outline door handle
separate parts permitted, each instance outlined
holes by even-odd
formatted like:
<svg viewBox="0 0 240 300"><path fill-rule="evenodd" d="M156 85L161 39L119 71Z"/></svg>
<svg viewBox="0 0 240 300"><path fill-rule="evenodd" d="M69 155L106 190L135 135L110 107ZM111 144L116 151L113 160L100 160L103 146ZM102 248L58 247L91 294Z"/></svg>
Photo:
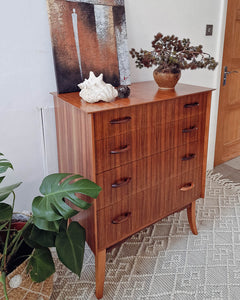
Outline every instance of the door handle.
<svg viewBox="0 0 240 300"><path fill-rule="evenodd" d="M235 70L231 71L228 71L227 67L228 68L226 65L224 68L223 86L227 85L226 84L227 79L227 75L234 73L239 73L239 72Z"/></svg>
<svg viewBox="0 0 240 300"><path fill-rule="evenodd" d="M181 187L180 190L181 191L185 192L190 190L194 188L195 186L196 185L192 182L190 182L186 184Z"/></svg>
<svg viewBox="0 0 240 300"><path fill-rule="evenodd" d="M117 188L122 187L122 186L127 184L130 183L131 179L131 177L125 177L127 178L123 178L122 180L114 182L111 186L113 187L111 188Z"/></svg>
<svg viewBox="0 0 240 300"><path fill-rule="evenodd" d="M190 133L196 131L194 130L198 130L198 127L196 126L191 126L191 127L183 129L182 128L182 133Z"/></svg>
<svg viewBox="0 0 240 300"><path fill-rule="evenodd" d="M132 118L129 116L127 116L122 118L116 119L114 119L110 121L110 124L121 124L126 123L130 121L131 121Z"/></svg>
<svg viewBox="0 0 240 300"><path fill-rule="evenodd" d="M120 224L124 222L128 221L128 220L131 216L131 212L128 212L124 213L120 215L114 219L112 221L113 224Z"/></svg>
<svg viewBox="0 0 240 300"><path fill-rule="evenodd" d="M186 154L183 158L182 156L182 161L187 161L195 158L196 156L196 154L192 154L194 153L187 155Z"/></svg>
<svg viewBox="0 0 240 300"><path fill-rule="evenodd" d="M129 151L130 147L130 145L128 144L126 145L120 147L120 148L113 150L110 151L110 154L116 154L123 153Z"/></svg>

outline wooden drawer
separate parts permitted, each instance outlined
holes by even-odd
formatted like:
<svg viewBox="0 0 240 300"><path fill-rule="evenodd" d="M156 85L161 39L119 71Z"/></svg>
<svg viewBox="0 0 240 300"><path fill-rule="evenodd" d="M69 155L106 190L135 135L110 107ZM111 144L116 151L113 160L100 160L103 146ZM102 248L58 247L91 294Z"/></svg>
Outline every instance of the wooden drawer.
<svg viewBox="0 0 240 300"><path fill-rule="evenodd" d="M151 118L150 122L158 124L166 124L164 123L191 117L205 112L206 108L207 100L207 94L200 94L196 95L193 95L181 97L177 99L173 99L169 101L160 103L156 103L152 104L151 109Z"/></svg>
<svg viewBox="0 0 240 300"><path fill-rule="evenodd" d="M168 178L176 176L182 173L193 169L199 167L202 161L202 143L195 142L154 155L113 169L97 175L96 183L103 188L97 199L97 209L99 210L115 202L122 201L127 195L134 194L154 186Z"/></svg>
<svg viewBox="0 0 240 300"><path fill-rule="evenodd" d="M162 125L159 125L134 131L108 138L96 141L96 173L98 174L104 171L114 168L132 161L138 160L144 157L171 149L178 146L184 145L184 144L196 141L201 141L204 135L204 114L198 114L198 115Z"/></svg>
<svg viewBox="0 0 240 300"><path fill-rule="evenodd" d="M139 128L143 128L148 126L148 121L149 117L148 114L150 114L151 106L147 105L137 106L110 111L101 112L94 115L94 119L95 139L97 140L112 136L114 136Z"/></svg>
<svg viewBox="0 0 240 300"><path fill-rule="evenodd" d="M144 227L145 224L150 224L179 210L185 207L193 201L199 198L201 194L201 177L202 173L201 168L198 168L182 174L172 178L167 179L163 181L158 185L153 186L152 188L148 190L148 195L146 198L146 191L142 192L144 196L141 196L141 193L132 196L131 203L132 221L133 231L136 231L140 228Z"/></svg>
<svg viewBox="0 0 240 300"><path fill-rule="evenodd" d="M115 110L100 112L94 114L95 139L97 140L113 136L119 135L119 134L142 128L150 127L156 124L163 124L185 118L189 118L195 115L205 112L207 98L207 94L200 94L198 95L194 95L182 97L176 100L176 99L148 104L141 105Z"/></svg>
<svg viewBox="0 0 240 300"><path fill-rule="evenodd" d="M196 169L189 172L185 173L177 177L163 181L161 184L125 198L124 199L97 212L97 218L98 236L100 237L98 240L98 245L99 249L104 249L114 244L135 232L168 215L189 204L200 197L201 183L201 169Z"/></svg>
<svg viewBox="0 0 240 300"><path fill-rule="evenodd" d="M127 196L123 201L119 202L115 205L110 206L97 212L97 221L98 243L98 248L103 249L108 247L121 240L132 232L132 219L131 212L130 203ZM120 219L117 224L112 223L121 217L118 216L122 216L122 222Z"/></svg>

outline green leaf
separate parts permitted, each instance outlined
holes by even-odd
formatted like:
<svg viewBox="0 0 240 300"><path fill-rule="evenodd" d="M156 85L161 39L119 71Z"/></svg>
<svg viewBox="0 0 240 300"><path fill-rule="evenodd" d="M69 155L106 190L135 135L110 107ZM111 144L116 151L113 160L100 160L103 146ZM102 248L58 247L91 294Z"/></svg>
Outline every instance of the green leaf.
<svg viewBox="0 0 240 300"><path fill-rule="evenodd" d="M27 230L23 232L23 236L25 241L32 247L36 248L47 247L55 247L55 245L56 233L51 231L42 230L37 227L33 224L31 224L27 229Z"/></svg>
<svg viewBox="0 0 240 300"><path fill-rule="evenodd" d="M59 231L66 231L68 226L68 221L63 219L62 219L59 229Z"/></svg>
<svg viewBox="0 0 240 300"><path fill-rule="evenodd" d="M2 182L5 177L6 176L1 176L0 179L0 184Z"/></svg>
<svg viewBox="0 0 240 300"><path fill-rule="evenodd" d="M51 202L49 201L42 201L44 197L40 196L36 196L38 197L35 197L32 203L32 208L33 216L40 218L43 218L49 221L54 221L62 219L62 216L55 212L56 211L52 209Z"/></svg>
<svg viewBox="0 0 240 300"><path fill-rule="evenodd" d="M41 197L37 197L36 196L37 200L34 199L32 207L33 215L39 218L44 218L49 221L55 221L62 217L66 219L70 218L78 213L74 210L64 202L64 198L68 199L77 206L84 209L88 208L90 204L76 197L75 193L79 193L95 198L97 197L101 189L98 185L87 179L83 179L81 175L74 175L67 173L58 173L56 174L52 174L44 178L44 179L40 187L40 192L45 196Z"/></svg>
<svg viewBox="0 0 240 300"><path fill-rule="evenodd" d="M0 225L0 232L2 230L8 225L9 221L5 222L5 223Z"/></svg>
<svg viewBox="0 0 240 300"><path fill-rule="evenodd" d="M12 216L12 206L8 204L4 203L0 203L0 221L4 221L9 220L9 222Z"/></svg>
<svg viewBox="0 0 240 300"><path fill-rule="evenodd" d="M21 183L20 181L19 183L18 183L8 186L1 188L0 189L0 202L4 200L12 193L14 189L18 187Z"/></svg>
<svg viewBox="0 0 240 300"><path fill-rule="evenodd" d="M35 249L29 261L28 267L28 271L30 271L30 275L32 280L35 282L41 282L45 280L49 277L55 272L55 268L51 253L49 249L47 248L41 248L39 249Z"/></svg>
<svg viewBox="0 0 240 300"><path fill-rule="evenodd" d="M13 168L12 164L7 160L5 159L0 159L0 173L4 173L8 170L7 169L11 168L12 170Z"/></svg>
<svg viewBox="0 0 240 300"><path fill-rule="evenodd" d="M61 262L74 273L80 276L82 268L84 254L85 238L85 230L79 223L75 222L71 222L67 230L65 231L60 231L56 238L56 243L55 243L58 256Z"/></svg>
<svg viewBox="0 0 240 300"><path fill-rule="evenodd" d="M34 216L33 219L33 221L34 225L40 229L48 231L57 232L59 231L59 227L61 223L62 220L52 221L47 221L46 219L40 218Z"/></svg>
<svg viewBox="0 0 240 300"><path fill-rule="evenodd" d="M24 240L27 245L33 248L41 248L40 244L33 240L32 241L31 235L32 229L34 225L35 224L28 224L30 225L26 227L23 231L22 235Z"/></svg>
<svg viewBox="0 0 240 300"><path fill-rule="evenodd" d="M74 205L76 205L77 207L81 207L79 208L86 210L84 209L88 209L91 205L91 204L79 198L74 194L70 196L70 194L68 198Z"/></svg>

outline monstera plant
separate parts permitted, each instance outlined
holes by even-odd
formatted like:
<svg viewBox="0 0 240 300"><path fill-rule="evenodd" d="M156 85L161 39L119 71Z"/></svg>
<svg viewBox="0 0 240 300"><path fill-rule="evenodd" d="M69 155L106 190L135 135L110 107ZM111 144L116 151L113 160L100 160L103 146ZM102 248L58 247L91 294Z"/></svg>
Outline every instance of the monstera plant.
<svg viewBox="0 0 240 300"><path fill-rule="evenodd" d="M3 285L4 295L7 300L6 276L11 268L10 265L18 255L18 250L25 245L31 248L30 254L27 255L28 265L28 271L33 281L38 282L44 281L55 272L55 267L51 252L49 247L55 247L59 260L70 270L80 276L83 261L85 240L85 229L77 222L71 222L68 226L68 220L78 213L67 204L64 199L68 199L74 205L82 209L86 209L91 205L79 197L79 193L93 198L97 197L101 189L98 185L80 175L64 173L55 173L44 178L40 187L40 195L34 198L32 204L32 213L23 228L19 230L12 228L12 219L15 203L15 189L18 188L21 182L8 186L0 187L0 281ZM13 169L12 165L0 152L0 184L4 180L5 174L9 169Z"/></svg>

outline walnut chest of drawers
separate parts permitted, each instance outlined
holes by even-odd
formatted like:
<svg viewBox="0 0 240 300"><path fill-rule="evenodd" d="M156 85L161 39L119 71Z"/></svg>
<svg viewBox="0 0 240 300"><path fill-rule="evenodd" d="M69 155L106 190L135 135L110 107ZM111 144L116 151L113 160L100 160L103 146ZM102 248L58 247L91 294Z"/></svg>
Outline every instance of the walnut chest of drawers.
<svg viewBox="0 0 240 300"><path fill-rule="evenodd" d="M178 84L174 90L159 90L155 82L142 82L131 85L131 94L129 98L117 99L110 103L102 103L89 104L82 101L77 93L59 94L54 94L56 123L58 147L59 171L79 173L95 182L103 188L99 197L93 200L90 209L79 213L74 219L78 221L86 228L87 242L95 255L96 275L96 298L102 298L105 269L106 249L147 226L183 208L187 208L189 223L193 233L197 234L195 219L195 200L204 196L209 118L211 95L211 89L202 87Z"/></svg>

